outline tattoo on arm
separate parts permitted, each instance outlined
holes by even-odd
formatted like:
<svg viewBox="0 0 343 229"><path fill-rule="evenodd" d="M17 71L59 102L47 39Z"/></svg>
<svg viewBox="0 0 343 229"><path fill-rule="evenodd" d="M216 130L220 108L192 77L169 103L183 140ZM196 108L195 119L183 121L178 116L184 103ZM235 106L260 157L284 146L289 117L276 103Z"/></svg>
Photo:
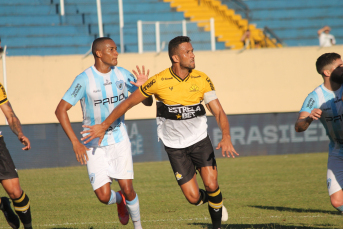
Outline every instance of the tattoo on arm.
<svg viewBox="0 0 343 229"><path fill-rule="evenodd" d="M309 117L305 117L301 119L299 119L296 123L296 127L297 131L301 131L300 132L307 130L307 129L311 123L312 121L307 118Z"/></svg>
<svg viewBox="0 0 343 229"><path fill-rule="evenodd" d="M9 122L9 125L11 129L13 132L14 133L18 136L20 132L21 133L22 132L21 125L19 120L13 112L11 115L11 122Z"/></svg>

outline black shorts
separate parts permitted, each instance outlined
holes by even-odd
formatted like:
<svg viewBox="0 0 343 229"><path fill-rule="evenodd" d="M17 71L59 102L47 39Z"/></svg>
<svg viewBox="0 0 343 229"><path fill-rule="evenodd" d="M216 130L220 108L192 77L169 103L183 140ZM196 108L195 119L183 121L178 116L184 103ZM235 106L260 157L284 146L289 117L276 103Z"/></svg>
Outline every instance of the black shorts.
<svg viewBox="0 0 343 229"><path fill-rule="evenodd" d="M210 139L208 135L206 138L188 147L179 149L175 148L172 148L165 146L165 149L168 155L169 159L171 165L176 179L179 185L184 184L191 180L196 172L196 169L203 167L212 166L214 169L216 166L216 162L212 145L212 144Z"/></svg>
<svg viewBox="0 0 343 229"><path fill-rule="evenodd" d="M0 180L5 180L9 179L18 178L18 175L15 166L4 141L3 137L1 135L0 140Z"/></svg>

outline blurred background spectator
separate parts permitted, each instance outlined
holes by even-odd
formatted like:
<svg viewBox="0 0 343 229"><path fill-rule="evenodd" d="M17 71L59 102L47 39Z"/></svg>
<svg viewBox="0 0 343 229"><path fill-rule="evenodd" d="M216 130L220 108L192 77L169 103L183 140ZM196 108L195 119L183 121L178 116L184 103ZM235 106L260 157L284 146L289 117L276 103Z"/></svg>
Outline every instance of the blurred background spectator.
<svg viewBox="0 0 343 229"><path fill-rule="evenodd" d="M324 26L323 28L319 29L317 33L318 33L319 39L319 43L321 47L329 47L336 44L336 42L335 38L331 33L330 35L331 28L328 26Z"/></svg>

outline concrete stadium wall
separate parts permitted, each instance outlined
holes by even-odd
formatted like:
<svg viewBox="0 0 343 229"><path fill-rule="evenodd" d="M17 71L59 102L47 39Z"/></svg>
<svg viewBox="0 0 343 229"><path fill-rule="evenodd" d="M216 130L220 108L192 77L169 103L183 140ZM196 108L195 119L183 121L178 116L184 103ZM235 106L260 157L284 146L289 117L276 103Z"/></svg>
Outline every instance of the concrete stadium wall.
<svg viewBox="0 0 343 229"><path fill-rule="evenodd" d="M328 48L310 47L291 47L279 49L264 49L240 51L227 50L214 52L208 51L195 51L196 59L196 69L205 72L213 81L219 98L227 114L238 114L295 112L299 110L307 94L322 83L322 77L315 72L315 61L320 55L327 52L336 52L343 55L343 45ZM57 119L54 114L55 108L75 77L94 62L93 57L89 56L85 58L81 55L71 55L67 56L18 56L6 58L7 68L7 90L9 99L17 115L23 124L57 123ZM119 54L118 65L131 70L137 65L145 65L150 71L152 75L161 71L171 66L167 53L163 52L159 54L154 53L136 54ZM151 119L155 117L156 112L155 108L148 108L140 105L133 108L126 115L126 119ZM80 122L82 118L80 104L69 111L71 122ZM4 116L0 120L0 125L6 124ZM1 64L0 69L0 81L3 82ZM9 47L8 52L12 52Z"/></svg>

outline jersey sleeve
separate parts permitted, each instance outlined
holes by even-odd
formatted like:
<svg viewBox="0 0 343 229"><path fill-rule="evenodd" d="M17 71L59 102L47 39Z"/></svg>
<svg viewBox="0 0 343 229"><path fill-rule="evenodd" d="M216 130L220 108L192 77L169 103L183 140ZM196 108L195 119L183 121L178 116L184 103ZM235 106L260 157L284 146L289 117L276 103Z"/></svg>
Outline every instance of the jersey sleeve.
<svg viewBox="0 0 343 229"><path fill-rule="evenodd" d="M316 93L314 92L313 92L309 94L305 100L299 113L302 112L306 112L311 113L312 110L316 108L319 108L318 103L318 97Z"/></svg>
<svg viewBox="0 0 343 229"><path fill-rule="evenodd" d="M145 97L149 97L151 95L156 93L158 88L157 79L157 75L151 77L139 88L141 92Z"/></svg>
<svg viewBox="0 0 343 229"><path fill-rule="evenodd" d="M1 83L0 86L0 90L1 88L0 93L0 105L2 105L7 102L8 102L7 95L4 87Z"/></svg>
<svg viewBox="0 0 343 229"><path fill-rule="evenodd" d="M214 85L211 80L208 76L204 74L206 81L205 85L205 89L204 93L212 91L215 91L215 89Z"/></svg>
<svg viewBox="0 0 343 229"><path fill-rule="evenodd" d="M131 82L137 82L137 80L131 72L123 68L120 68L121 73L124 75L125 79L125 83L127 87L129 92L132 93L137 89L137 87L129 82L133 81Z"/></svg>
<svg viewBox="0 0 343 229"><path fill-rule="evenodd" d="M62 99L74 106L79 100L85 96L86 90L86 85L83 74L85 73L82 73L76 77L71 86L65 94Z"/></svg>

